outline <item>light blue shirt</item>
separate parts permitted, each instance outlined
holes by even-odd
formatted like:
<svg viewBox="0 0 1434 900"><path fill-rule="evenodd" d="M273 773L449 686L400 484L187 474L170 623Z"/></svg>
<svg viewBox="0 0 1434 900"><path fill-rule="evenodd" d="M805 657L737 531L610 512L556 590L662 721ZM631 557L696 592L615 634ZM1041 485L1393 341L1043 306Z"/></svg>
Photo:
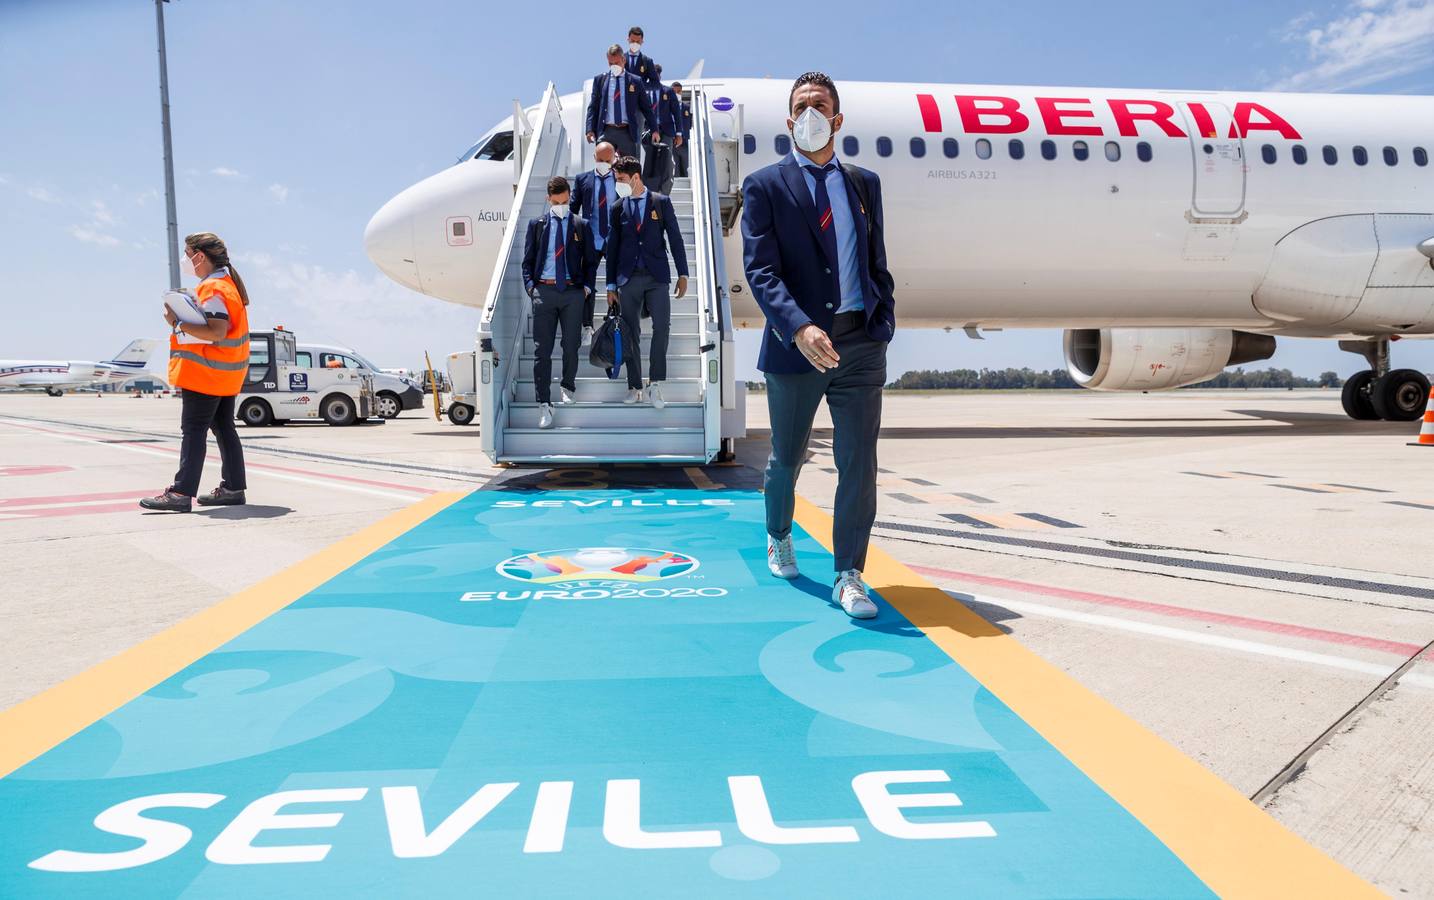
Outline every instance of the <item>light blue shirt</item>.
<svg viewBox="0 0 1434 900"><path fill-rule="evenodd" d="M840 162L835 153L829 162L837 166L825 176L825 182L832 210L832 223L835 233L838 254L841 301L837 313L864 310L864 291L861 275L857 226L850 208L844 174L840 167ZM816 178L822 168L793 149L792 155L803 171L804 179L814 203L816 198Z"/></svg>
<svg viewBox="0 0 1434 900"><path fill-rule="evenodd" d="M541 275L541 280L556 280L555 254L558 247L560 238L563 234L566 221L558 218L549 213L548 239L545 259ZM568 279L573 278L570 269L567 274Z"/></svg>
<svg viewBox="0 0 1434 900"><path fill-rule="evenodd" d="M604 122L610 125L620 125L625 124L623 104L621 100L621 91L625 84L625 80L621 75L615 76L609 73L604 83L604 106L606 110ZM619 102L613 103L613 84L616 80L619 85Z"/></svg>
<svg viewBox="0 0 1434 900"><path fill-rule="evenodd" d="M618 200L615 188L615 173L610 170L607 176L600 175L594 170L593 174L599 190L606 194L607 200L606 212L610 219L611 212ZM596 194L593 199L592 209L586 212L591 223L595 247L599 251L603 251L605 244L605 239L600 232L597 220L599 213Z"/></svg>

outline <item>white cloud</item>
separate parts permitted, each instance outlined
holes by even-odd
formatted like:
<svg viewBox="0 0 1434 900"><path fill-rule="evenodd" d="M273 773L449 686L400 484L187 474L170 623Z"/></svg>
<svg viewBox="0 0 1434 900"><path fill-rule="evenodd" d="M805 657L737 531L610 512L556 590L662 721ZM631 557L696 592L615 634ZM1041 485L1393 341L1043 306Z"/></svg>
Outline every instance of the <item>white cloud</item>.
<svg viewBox="0 0 1434 900"><path fill-rule="evenodd" d="M1287 23L1284 35L1285 41L1304 45L1305 55L1301 69L1276 80L1270 87L1275 90L1326 91L1358 89L1422 69L1434 62L1434 0L1355 0L1336 18L1321 23L1309 12Z"/></svg>
<svg viewBox="0 0 1434 900"><path fill-rule="evenodd" d="M72 225L68 230L73 237L81 242L94 244L105 247L114 247L119 245L120 241L112 236L81 225Z"/></svg>
<svg viewBox="0 0 1434 900"><path fill-rule="evenodd" d="M219 166L210 170L210 174L221 177L228 178L239 178L243 176L238 170L223 166Z"/></svg>
<svg viewBox="0 0 1434 900"><path fill-rule="evenodd" d="M117 224L117 219L109 209L106 203L100 200L96 200L92 202L91 216L91 220L94 224L107 227Z"/></svg>
<svg viewBox="0 0 1434 900"><path fill-rule="evenodd" d="M57 203L61 202L59 198L43 187L35 186L27 189L27 195L38 201L46 203Z"/></svg>
<svg viewBox="0 0 1434 900"><path fill-rule="evenodd" d="M268 187L268 191L273 198L278 202L283 204L286 200L289 192L289 187L275 182Z"/></svg>

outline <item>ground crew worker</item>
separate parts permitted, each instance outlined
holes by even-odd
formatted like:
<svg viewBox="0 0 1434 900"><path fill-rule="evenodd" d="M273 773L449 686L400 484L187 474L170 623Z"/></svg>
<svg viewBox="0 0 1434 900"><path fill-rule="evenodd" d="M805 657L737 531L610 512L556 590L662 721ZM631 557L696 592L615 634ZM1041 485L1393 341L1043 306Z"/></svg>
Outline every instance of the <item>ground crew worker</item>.
<svg viewBox="0 0 1434 900"><path fill-rule="evenodd" d="M202 232L185 237L185 264L189 273L201 280L193 294L207 321L202 326L180 322L166 304L163 317L172 328L168 374L171 385L182 390L180 465L171 486L158 496L142 499L139 504L147 510L188 512L198 491L207 449L207 432L212 430L219 445L223 479L213 491L197 499L202 506L245 504L246 478L242 447L235 424L235 400L246 379L249 356L248 294L245 285L230 261L225 243L213 233Z"/></svg>
<svg viewBox="0 0 1434 900"><path fill-rule="evenodd" d="M594 144L600 139L612 144L620 155L637 155L639 139L652 120L642 81L624 69L622 48L614 43L607 50L608 71L596 76L592 83L592 93L587 115L586 140Z"/></svg>
<svg viewBox="0 0 1434 900"><path fill-rule="evenodd" d="M691 102L682 98L683 87L680 82L673 82L670 87L675 106L673 112L675 120L674 138L675 158L675 176L683 178L689 177L689 144L693 120Z"/></svg>

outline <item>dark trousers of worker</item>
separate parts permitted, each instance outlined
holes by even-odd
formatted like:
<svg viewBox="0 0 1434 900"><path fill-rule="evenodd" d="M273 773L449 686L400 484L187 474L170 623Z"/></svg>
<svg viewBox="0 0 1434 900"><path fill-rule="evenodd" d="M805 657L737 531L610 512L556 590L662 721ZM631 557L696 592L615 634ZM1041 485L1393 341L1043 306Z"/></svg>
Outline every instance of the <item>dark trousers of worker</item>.
<svg viewBox="0 0 1434 900"><path fill-rule="evenodd" d="M816 370L795 374L765 374L771 431L771 449L764 477L767 532L778 539L791 535L796 482L806 456L814 417L822 397L826 398L834 429L833 452L839 480L835 498L833 540L835 571L863 570L877 506L877 444L886 371L886 343L871 339L865 332L864 312L838 314L830 335L840 361L837 367L824 373Z"/></svg>
<svg viewBox="0 0 1434 900"><path fill-rule="evenodd" d="M638 157L638 147L632 138L627 126L604 125L603 132L598 137L599 141L605 141L612 144L616 152L620 156Z"/></svg>
<svg viewBox="0 0 1434 900"><path fill-rule="evenodd" d="M571 286L561 291L554 285L537 284L537 297L533 299L532 323L535 348L535 358L533 366L536 398L538 403L551 403L552 352L558 328L561 323L562 374L560 385L575 393L585 291L579 286Z"/></svg>
<svg viewBox="0 0 1434 900"><path fill-rule="evenodd" d="M689 177L689 142L685 138L681 146L674 148L675 172L675 177L682 178Z"/></svg>
<svg viewBox="0 0 1434 900"><path fill-rule="evenodd" d="M217 441L221 459L223 486L231 490L240 491L247 489L242 445L235 424L235 396L213 396L185 388L182 392L181 423L182 435L179 470L175 474L172 490L191 497L198 493L207 450L207 434L212 431Z"/></svg>
<svg viewBox="0 0 1434 900"><path fill-rule="evenodd" d="M650 315L652 332L649 356L649 380L655 382L666 380L667 352L669 340L671 308L667 284L658 282L643 269L634 273L619 291L620 313L624 327L640 340L642 311L645 305ZM628 387L640 390L643 385L643 368L640 353L625 361Z"/></svg>
<svg viewBox="0 0 1434 900"><path fill-rule="evenodd" d="M667 136L662 144L654 144L648 135L643 138L644 153L642 175L644 184L661 193L671 193L673 179L673 149L671 145L672 136Z"/></svg>

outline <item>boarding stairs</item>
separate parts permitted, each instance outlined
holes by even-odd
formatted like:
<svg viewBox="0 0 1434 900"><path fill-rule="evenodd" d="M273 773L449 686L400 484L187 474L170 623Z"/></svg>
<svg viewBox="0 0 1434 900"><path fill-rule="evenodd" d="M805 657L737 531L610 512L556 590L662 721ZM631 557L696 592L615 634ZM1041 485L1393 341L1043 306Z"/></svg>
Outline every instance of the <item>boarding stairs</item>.
<svg viewBox="0 0 1434 900"><path fill-rule="evenodd" d="M740 387L733 381L733 346L722 253L719 193L709 174L714 167L706 117L698 114L700 90L693 90L694 128L690 152L690 177L675 180L671 197L684 241L689 273L686 295L673 300L663 409L654 408L645 395L641 404L623 404L627 389L625 373L614 379L588 361L588 345L581 348L574 404L557 404L561 366L561 331L553 353L554 426L539 429L540 411L533 376L532 304L523 287L521 265L526 223L547 210L546 183L555 174L573 179L591 153L581 134L571 134L564 126L560 101L550 83L532 121L520 121L514 133L522 160L515 195L486 299L478 336L480 418L483 450L496 464L569 465L642 462L704 464L729 451L739 416ZM598 320L606 308L605 262L600 265L595 289ZM643 320L641 342L644 376L649 372L650 320ZM724 443L724 404L728 434Z"/></svg>

